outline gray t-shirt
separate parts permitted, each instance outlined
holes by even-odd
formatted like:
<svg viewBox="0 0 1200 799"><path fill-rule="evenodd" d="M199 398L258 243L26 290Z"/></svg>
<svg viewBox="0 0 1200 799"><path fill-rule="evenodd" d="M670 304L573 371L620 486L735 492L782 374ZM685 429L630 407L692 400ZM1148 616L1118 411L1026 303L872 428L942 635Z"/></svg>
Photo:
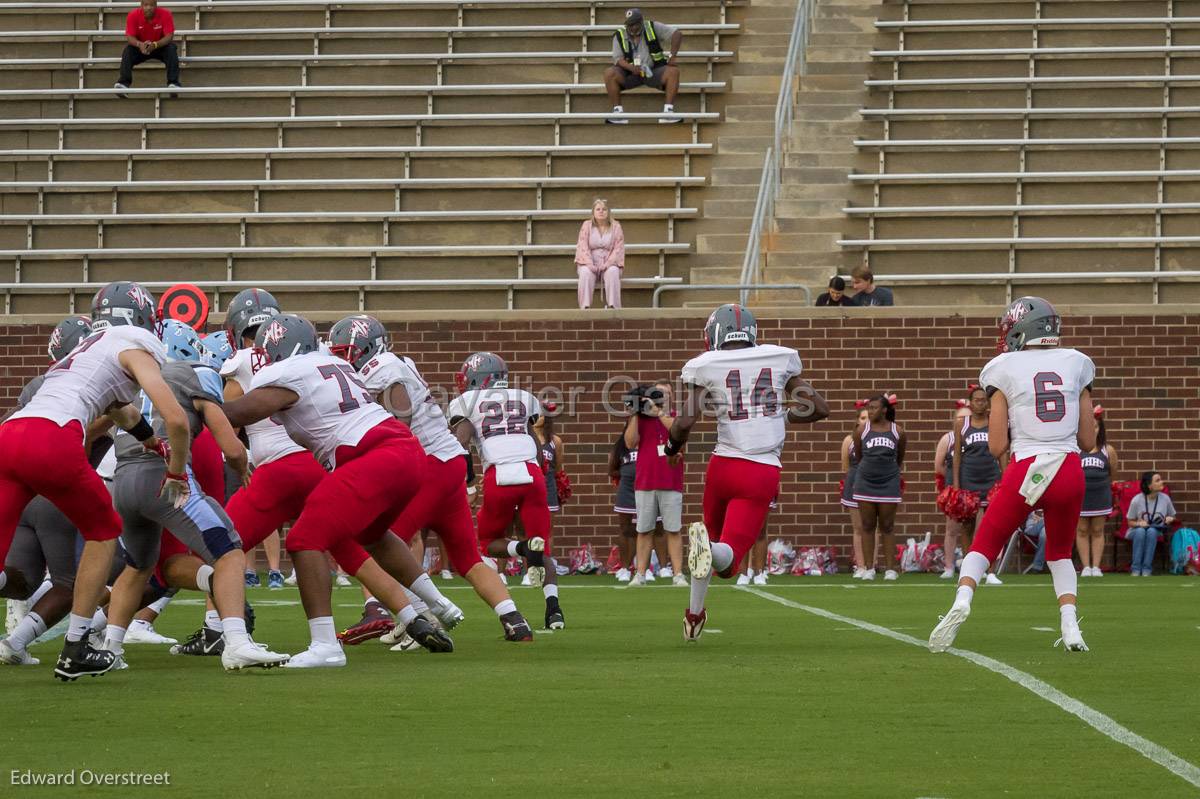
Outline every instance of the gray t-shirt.
<svg viewBox="0 0 1200 799"><path fill-rule="evenodd" d="M635 63L652 66L652 59L644 31L642 35L637 37L630 36ZM663 53L669 58L671 49L670 40L678 28L659 22L653 21L654 29ZM612 52L612 63L616 64L625 57L622 49L620 36L614 32L612 39L613 43Z"/></svg>
<svg viewBox="0 0 1200 799"><path fill-rule="evenodd" d="M45 380L45 376L41 375L30 381L22 390L17 401L17 409L23 408L31 401L38 390Z"/></svg>
<svg viewBox="0 0 1200 799"><path fill-rule="evenodd" d="M1131 502L1126 518L1130 520L1144 520L1151 526L1161 527L1165 525L1165 518L1169 516L1176 517L1176 510L1171 499L1167 494L1161 492L1153 497L1140 493L1135 496Z"/></svg>
<svg viewBox="0 0 1200 799"><path fill-rule="evenodd" d="M894 306L894 298L892 290L884 287L876 286L871 293L860 292L852 298L854 305L859 307Z"/></svg>
<svg viewBox="0 0 1200 799"><path fill-rule="evenodd" d="M193 441L203 428L203 419L195 404L197 399L220 403L221 397L215 395L202 384L198 371L210 367L184 362L169 362L161 368L163 378L184 411ZM163 462L158 454L147 451L135 437L124 431L119 431L115 440L115 449L117 457L117 468L130 463L152 461ZM156 436L165 440L167 436L165 423L154 411L148 400L141 394L142 412L153 428Z"/></svg>

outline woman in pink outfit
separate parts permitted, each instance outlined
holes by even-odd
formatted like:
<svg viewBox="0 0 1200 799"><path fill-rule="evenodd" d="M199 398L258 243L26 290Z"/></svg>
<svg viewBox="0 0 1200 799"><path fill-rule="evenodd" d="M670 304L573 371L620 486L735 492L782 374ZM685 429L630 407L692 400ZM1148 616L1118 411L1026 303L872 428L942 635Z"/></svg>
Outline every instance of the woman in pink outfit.
<svg viewBox="0 0 1200 799"><path fill-rule="evenodd" d="M583 223L578 239L575 260L579 276L578 293L579 308L586 309L590 307L597 281L602 283L606 308L621 308L620 295L620 280L624 265L625 245L621 224L611 218L607 201L599 198L593 201L591 218Z"/></svg>

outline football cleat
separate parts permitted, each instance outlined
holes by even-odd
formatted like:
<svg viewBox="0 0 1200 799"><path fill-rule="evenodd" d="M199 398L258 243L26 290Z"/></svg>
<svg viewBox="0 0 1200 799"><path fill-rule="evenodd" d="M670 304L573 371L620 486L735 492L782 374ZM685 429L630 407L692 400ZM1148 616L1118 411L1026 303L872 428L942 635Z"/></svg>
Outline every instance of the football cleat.
<svg viewBox="0 0 1200 799"><path fill-rule="evenodd" d="M106 673L117 665L118 656L113 653L93 648L83 640L74 642L65 642L54 671L56 678L68 682L76 680L81 676L98 676Z"/></svg>
<svg viewBox="0 0 1200 799"><path fill-rule="evenodd" d="M295 570L293 569L289 576L284 580L284 584L288 586L297 586L297 576Z"/></svg>
<svg viewBox="0 0 1200 799"><path fill-rule="evenodd" d="M984 584L989 585L1001 585L1004 583L993 573L988 573L985 578Z"/></svg>
<svg viewBox="0 0 1200 799"><path fill-rule="evenodd" d="M553 608L547 607L545 618L545 629L552 630L561 630L565 628L565 618L560 606L556 605Z"/></svg>
<svg viewBox="0 0 1200 799"><path fill-rule="evenodd" d="M35 666L40 664L39 660L30 655L26 649L17 649L10 645L7 640L0 640L0 665L23 666Z"/></svg>
<svg viewBox="0 0 1200 799"><path fill-rule="evenodd" d="M440 630L422 617L418 617L406 626L406 632L410 638L422 647L434 653L446 653L453 652L454 646L452 639L444 631Z"/></svg>
<svg viewBox="0 0 1200 799"><path fill-rule="evenodd" d="M223 634L205 626L198 630L184 643L171 646L169 652L173 655L204 656L220 656L224 649Z"/></svg>
<svg viewBox="0 0 1200 799"><path fill-rule="evenodd" d="M337 637L345 645L357 645L364 642L384 635L395 628L395 622L391 614L379 602L370 602L365 606L363 615L360 621L354 625L339 633Z"/></svg>
<svg viewBox="0 0 1200 799"><path fill-rule="evenodd" d="M243 616L246 626L247 635L252 635L255 629L256 621L256 614L254 609L248 601L244 601Z"/></svg>
<svg viewBox="0 0 1200 799"><path fill-rule="evenodd" d="M31 602L9 598L6 601L6 610L5 631L7 635L11 635L24 616L27 615L31 607Z"/></svg>
<svg viewBox="0 0 1200 799"><path fill-rule="evenodd" d="M526 541L526 546L529 552L527 559L529 564L526 575L529 580L529 585L536 588L543 587L545 580L545 563L543 553L545 549L545 539L536 536Z"/></svg>
<svg viewBox="0 0 1200 799"><path fill-rule="evenodd" d="M439 575L441 579L448 581L453 579L453 575L450 570L446 569L442 569Z"/></svg>
<svg viewBox="0 0 1200 799"><path fill-rule="evenodd" d="M221 660L223 668L227 671L234 671L246 668L260 668L269 669L286 664L289 659L288 655L269 651L265 646L247 638L245 642L237 646L226 646L221 653Z"/></svg>
<svg viewBox="0 0 1200 799"><path fill-rule="evenodd" d="M398 626L394 630L400 632L400 636L396 641L394 646L391 646L390 651L399 652L414 652L422 650L422 646L416 641L402 628Z"/></svg>
<svg viewBox="0 0 1200 799"><path fill-rule="evenodd" d="M884 581L897 581L899 577L898 572L891 569L885 571L884 577Z"/></svg>
<svg viewBox="0 0 1200 799"><path fill-rule="evenodd" d="M685 610L684 624L684 638L685 642L692 642L697 641L700 637L707 620L706 609L702 609L699 614L693 614L689 610Z"/></svg>
<svg viewBox="0 0 1200 799"><path fill-rule="evenodd" d="M157 633L152 623L135 621L129 626L124 640L125 644L144 644L167 645L178 644L177 639L170 638Z"/></svg>
<svg viewBox="0 0 1200 799"><path fill-rule="evenodd" d="M695 579L705 579L710 577L713 569L711 545L707 529L702 522L693 522L689 527L688 533L689 541L688 563L690 575Z"/></svg>
<svg viewBox="0 0 1200 799"><path fill-rule="evenodd" d="M1057 647L1060 643L1064 645L1064 651L1073 652L1071 651L1083 652L1090 651L1083 639L1079 626L1078 620L1063 618L1061 621L1061 629L1062 637L1055 642L1054 646Z"/></svg>
<svg viewBox="0 0 1200 799"><path fill-rule="evenodd" d="M291 657L283 664L284 668L300 669L313 668L335 668L345 666L347 661L341 646L334 644L312 642L308 649Z"/></svg>
<svg viewBox="0 0 1200 799"><path fill-rule="evenodd" d="M276 570L270 570L268 576L268 588L271 590L278 590L284 588L284 578L281 572Z"/></svg>
<svg viewBox="0 0 1200 799"><path fill-rule="evenodd" d="M736 586L745 586L750 585L752 577L749 573L743 573L739 575L736 581Z"/></svg>
<svg viewBox="0 0 1200 799"><path fill-rule="evenodd" d="M245 588L257 588L261 587L261 582L257 572L247 571L245 573Z"/></svg>
<svg viewBox="0 0 1200 799"><path fill-rule="evenodd" d="M465 617L461 609L444 596L430 609L440 622L444 625L446 629L452 629L462 622Z"/></svg>
<svg viewBox="0 0 1200 799"><path fill-rule="evenodd" d="M968 617L971 611L970 603L962 602L955 602L945 616L940 617L939 623L931 633L928 643L930 651L936 653L944 652L952 646L956 637L958 629Z"/></svg>
<svg viewBox="0 0 1200 799"><path fill-rule="evenodd" d="M768 573L765 571L760 571L754 575L752 581L754 585L764 586L768 584Z"/></svg>
<svg viewBox="0 0 1200 799"><path fill-rule="evenodd" d="M526 619L519 612L513 611L500 617L505 640L519 642L534 640L534 634Z"/></svg>

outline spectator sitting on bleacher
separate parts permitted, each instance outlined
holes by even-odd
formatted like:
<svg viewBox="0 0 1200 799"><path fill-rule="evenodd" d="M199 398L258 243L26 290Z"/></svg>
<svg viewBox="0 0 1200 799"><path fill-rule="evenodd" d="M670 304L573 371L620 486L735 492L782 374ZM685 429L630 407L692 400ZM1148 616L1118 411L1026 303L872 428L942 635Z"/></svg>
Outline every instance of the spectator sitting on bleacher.
<svg viewBox="0 0 1200 799"><path fill-rule="evenodd" d="M1163 535L1175 520L1176 510L1170 497L1163 492L1164 481L1160 472L1148 471L1142 475L1140 483L1141 492L1133 498L1126 515L1129 524L1126 537L1132 544L1133 549L1131 567L1131 576L1151 576L1158 535Z"/></svg>
<svg viewBox="0 0 1200 799"><path fill-rule="evenodd" d="M886 306L894 306L893 292L887 288L875 286L873 274L870 269L860 266L852 271L852 285L856 293L852 299L852 304L859 307Z"/></svg>
<svg viewBox="0 0 1200 799"><path fill-rule="evenodd" d="M682 41L682 32L676 28L662 23L644 19L641 9L631 8L626 13L624 26L617 29L613 36L612 65L604 73L605 86L615 115L625 113L621 101L621 92L644 84L665 92L665 102L660 123L667 124L683 121L673 112L680 81L680 72L676 64L676 57ZM628 119L609 117L605 121L611 124L628 124ZM669 42L670 54L663 53L663 41Z"/></svg>
<svg viewBox="0 0 1200 799"><path fill-rule="evenodd" d="M598 280L602 285L606 308L621 309L620 288L621 273L624 266L625 246L623 232L619 223L611 218L607 200L598 198L593 201L591 218L582 224L578 239L575 260L579 280L578 287L578 300L580 309L589 309Z"/></svg>
<svg viewBox="0 0 1200 799"><path fill-rule="evenodd" d="M125 31L127 43L123 53L119 79L114 88L119 90L126 89L133 85L133 67L149 59L155 59L165 63L167 72L167 84L169 88L180 88L178 51L173 41L175 28L171 12L167 8L157 9L157 0L140 0L140 6L127 14Z"/></svg>
<svg viewBox="0 0 1200 799"><path fill-rule="evenodd" d="M839 276L834 276L829 282L827 291L818 296L815 305L820 307L833 306L854 306L853 299L845 294L845 282L843 278Z"/></svg>

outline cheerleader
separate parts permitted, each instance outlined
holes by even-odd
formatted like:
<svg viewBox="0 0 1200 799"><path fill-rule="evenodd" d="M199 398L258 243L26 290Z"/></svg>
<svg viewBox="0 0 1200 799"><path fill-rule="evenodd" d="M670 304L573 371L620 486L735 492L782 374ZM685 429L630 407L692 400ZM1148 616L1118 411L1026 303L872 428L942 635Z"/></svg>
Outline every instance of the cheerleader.
<svg viewBox="0 0 1200 799"><path fill-rule="evenodd" d="M870 399L866 408L869 419L858 427L853 443L854 456L858 463L852 498L858 503L863 525L864 563L873 564L862 576L862 580L874 580L875 532L880 531L886 567L884 580L893 581L898 579L895 563L894 529L896 510L901 500L901 475L906 445L906 436L895 422L895 395L879 395Z"/></svg>
<svg viewBox="0 0 1200 799"><path fill-rule="evenodd" d="M863 532L862 519L857 502L853 497L854 486L858 463L853 457L854 433L845 435L841 447L841 468L845 476L841 486L840 504L849 512L852 528L853 564L853 579L861 579L868 569L863 558ZM866 401L860 401L856 403L857 411L857 426L861 427L867 420Z"/></svg>
<svg viewBox="0 0 1200 799"><path fill-rule="evenodd" d="M986 391L973 383L969 388L968 404L969 416L955 428L953 475L954 488L977 493L980 511L986 508L988 495L1000 478L1002 472L999 461L989 451L989 439L990 401ZM963 543L964 549L970 549L978 515L962 522ZM993 571L988 570L984 582L988 585L998 585L1003 584Z"/></svg>
<svg viewBox="0 0 1200 799"><path fill-rule="evenodd" d="M936 493L940 497L947 484L947 478L953 481L954 443L954 430L961 425L963 420L970 416L967 400L956 400L956 411L953 418L952 428L941 437L936 448L934 466ZM944 570L940 576L943 579L952 579L956 573L956 554L958 538L962 531L962 524L947 512L943 545Z"/></svg>
<svg viewBox="0 0 1200 799"><path fill-rule="evenodd" d="M1099 404L1093 410L1097 427L1096 447L1082 456L1082 464L1085 483L1085 492L1077 530L1076 544L1082 566L1081 577L1102 577L1100 562L1105 549L1104 527L1106 518L1113 512L1112 477L1117 469L1117 454L1115 448L1107 443L1103 409Z"/></svg>

